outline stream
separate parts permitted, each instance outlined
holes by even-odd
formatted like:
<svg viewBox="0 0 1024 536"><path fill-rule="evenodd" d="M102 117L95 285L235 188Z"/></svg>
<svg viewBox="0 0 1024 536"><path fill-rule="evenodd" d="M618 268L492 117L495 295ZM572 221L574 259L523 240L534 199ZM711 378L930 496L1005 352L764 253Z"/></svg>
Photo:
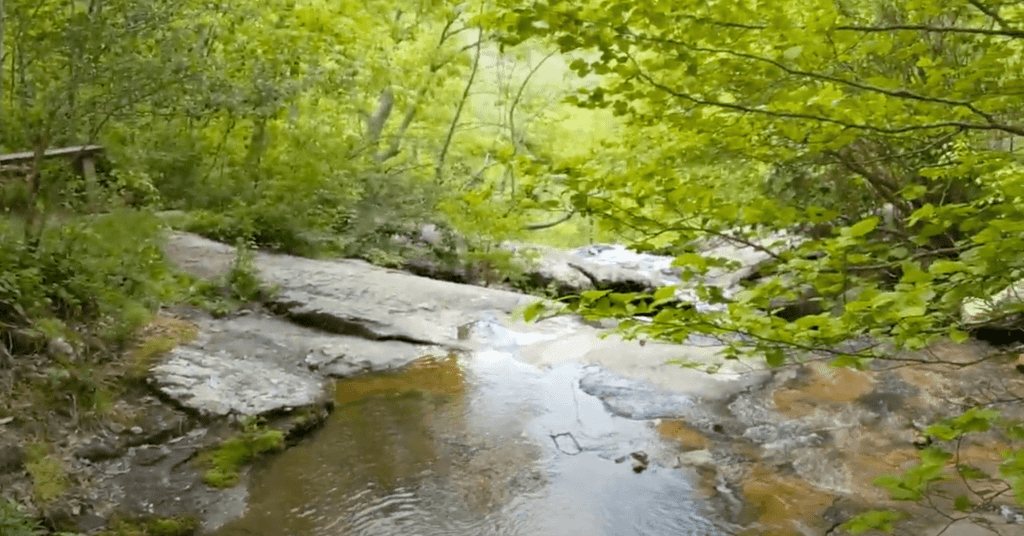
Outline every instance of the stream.
<svg viewBox="0 0 1024 536"><path fill-rule="evenodd" d="M658 433L653 421L627 419L610 413L602 401L580 389L581 380L593 369L571 361L544 370L516 360L519 346L562 338L574 329L572 319L557 319L546 326L548 332L515 331L490 320L475 324L470 338L480 349L467 354L420 361L404 372L379 374L338 382L335 413L315 436L259 467L252 475L247 515L223 527L216 535L468 535L491 536L540 535L679 535L710 536L731 534L721 514L729 506L714 498L695 470L669 467L676 448Z"/></svg>
<svg viewBox="0 0 1024 536"><path fill-rule="evenodd" d="M1015 536L1023 533L1024 513L1008 495L969 516L950 518L954 505L894 501L871 481L881 474L903 472L918 462L921 433L929 423L975 405L1022 398L1021 378L1012 365L1018 356L972 340L960 345L946 341L907 356L915 365L878 360L867 370L831 367L827 355L793 353L790 366L770 370L759 360L724 360L715 341L692 339L681 345L623 340L575 317L556 317L525 325L513 313L536 299L523 294L427 279L350 260L324 261L257 252L255 264L263 280L281 288L266 307L219 319L196 315L182 317L199 330L197 339L170 352L151 372L150 380L170 401L199 414L220 417L288 414L298 408L316 408L333 396L333 410L320 427L283 452L260 459L237 487L218 495L194 484L195 474L176 470L200 446L205 430L197 429L159 449L167 457L154 465L150 450L135 450L102 466L119 502L148 513L181 511L189 500L199 508L207 536L435 536L581 535L586 536L815 536L844 534L836 527L857 514L875 508L900 510L910 516L897 525L895 536ZM610 246L591 246L572 252L555 252L550 268L577 281L605 279L612 274L658 286L678 282L667 259ZM177 234L166 248L179 265L204 278L223 272L234 259L234 249L193 235ZM1001 436L987 434L960 449L961 460L995 475L1008 444ZM756 251L726 251L742 268L711 275L727 290L755 269ZM949 497L964 493L953 479L940 485ZM697 364L690 368L667 363L674 360Z"/></svg>

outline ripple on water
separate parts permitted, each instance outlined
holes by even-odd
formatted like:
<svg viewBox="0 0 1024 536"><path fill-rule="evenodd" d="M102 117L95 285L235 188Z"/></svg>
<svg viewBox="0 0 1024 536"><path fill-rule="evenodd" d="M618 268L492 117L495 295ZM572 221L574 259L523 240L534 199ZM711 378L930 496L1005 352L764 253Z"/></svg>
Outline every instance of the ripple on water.
<svg viewBox="0 0 1024 536"><path fill-rule="evenodd" d="M608 414L601 401L579 390L584 368L570 363L545 372L515 361L508 353L485 352L473 357L426 360L397 373L372 375L338 383L337 407L322 430L313 437L255 469L250 487L250 507L246 515L218 531L217 535L308 536L440 536L647 535L711 536L730 534L713 523L702 493L688 474L654 465L637 475L628 463L616 464L614 459L633 450L655 451L662 442L652 426ZM562 452L552 436L569 433L582 451Z"/></svg>

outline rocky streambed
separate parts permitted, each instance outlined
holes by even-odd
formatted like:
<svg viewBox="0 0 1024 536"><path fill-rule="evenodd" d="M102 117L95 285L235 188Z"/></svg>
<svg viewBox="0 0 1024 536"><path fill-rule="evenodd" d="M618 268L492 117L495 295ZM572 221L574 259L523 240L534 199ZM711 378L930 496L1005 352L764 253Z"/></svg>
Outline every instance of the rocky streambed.
<svg viewBox="0 0 1024 536"><path fill-rule="evenodd" d="M914 463L921 430L937 416L989 401L1020 399L1022 379L1007 356L981 343L941 345L911 357L915 363L879 363L873 371L838 370L808 355L805 364L770 371L761 364L722 360L712 342L673 345L622 341L574 318L562 317L525 325L509 315L537 298L516 293L431 280L354 261L320 261L260 253L254 263L262 278L280 289L267 306L216 319L195 310L166 311L169 320L195 327L195 339L168 352L148 375L155 392L137 428L104 430L83 439L74 461L88 476L91 495L65 512L84 531L104 525L113 512L162 516L199 515L202 533L220 535L418 534L531 535L556 534L617 535L841 535L838 525L866 508L898 508L914 516L896 528L903 535L1022 534L1024 515L1008 499L954 523L922 505L890 502L870 481L881 473L901 471ZM222 492L204 485L194 457L224 436L228 420L258 415L293 438L287 451L261 458L235 486ZM543 277L566 276L566 285L598 285L612 270L626 286L674 283L672 274L660 259L637 257L607 246L548 259ZM187 234L176 234L167 245L168 255L186 270L206 278L228 270L235 256L233 248ZM1000 462L1001 439L984 435L961 452L974 465L991 470ZM679 358L715 366L716 374L664 363ZM727 281L743 275L725 272L715 276Z"/></svg>

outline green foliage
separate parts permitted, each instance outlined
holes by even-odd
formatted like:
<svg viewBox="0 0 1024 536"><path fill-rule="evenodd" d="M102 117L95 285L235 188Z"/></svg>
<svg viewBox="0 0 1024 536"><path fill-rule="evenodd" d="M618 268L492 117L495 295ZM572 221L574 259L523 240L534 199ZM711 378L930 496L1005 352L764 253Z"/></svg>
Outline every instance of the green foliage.
<svg viewBox="0 0 1024 536"><path fill-rule="evenodd" d="M957 416L942 420L928 427L925 432L928 436L954 448L932 445L919 452L920 463L899 474L885 474L875 479L873 484L888 489L891 499L903 501L921 501L927 499L932 505L931 496L945 496L944 491L933 489L936 484L945 480L960 480L970 494L954 497L953 509L968 515L991 508L995 500L1010 491L1019 504L1024 504L1024 448L1011 448L1003 452L1004 462L999 466L999 475L990 475L960 459L960 453L965 441L969 441L971 435L1000 430L1008 440L1019 442L1024 436L1021 431L1024 424L1020 421L1003 418L999 411L988 408L974 407ZM843 526L855 534L873 528L891 532L893 522L905 516L891 517L885 512L873 511L858 515Z"/></svg>
<svg viewBox="0 0 1024 536"><path fill-rule="evenodd" d="M106 334L116 339L124 337L146 318L145 311L180 294L181 286L165 262L160 247L160 226L158 220L148 213L126 210L107 215L79 219L45 230L38 244L28 243L21 237L15 222L8 219L0 220L0 234L5 245L0 254L0 292L10 297L30 315L46 317L51 315L64 320L99 320L105 327Z"/></svg>
<svg viewBox="0 0 1024 536"><path fill-rule="evenodd" d="M761 242L774 230L793 232L816 228L813 239L759 244L775 260L759 273L766 276L728 300L703 285L695 290L702 301L723 306L720 312L665 311L657 322L622 324L628 334L683 341L690 333L725 337L733 342L728 354L768 356L777 364L780 351L834 348L845 340L871 338L883 343L842 359L851 363L880 355L881 349L919 349L942 337L965 338L956 323L963 298L985 295L1010 283L1024 264L1014 231L1024 216L1012 198L1019 197L1024 155L1007 150L1024 131L1024 117L1015 105L1014 88L1024 83L1018 68L1022 42L1013 34L975 32L996 16L1018 21L1023 15L1012 7L984 13L965 0L938 8L929 4L843 6L814 0L799 5L767 4L752 12L744 3L725 0L705 7L701 15L613 1L571 9L561 2L505 2L479 18L509 45L543 42L577 58L569 66L581 76L595 80L567 100L582 108L608 110L623 119L623 134L590 155L564 161L563 195L576 212L595 219L598 227L633 238L638 248L671 250L685 270L700 274L713 260L694 255L693 243L719 237L738 245ZM825 312L791 322L765 315L776 301L797 300L806 288ZM628 315L626 308L585 298L564 310ZM940 36L927 30L934 21L956 13L956 24ZM779 176L793 188L779 191ZM895 19L904 30L887 30Z"/></svg>
<svg viewBox="0 0 1024 536"><path fill-rule="evenodd" d="M197 459L197 463L209 467L204 474L203 479L208 485L219 488L227 488L233 486L238 482L241 468L262 454L279 450L284 446L284 432L266 428L257 418L247 418L242 421L242 433L225 441L218 448L200 455Z"/></svg>
<svg viewBox="0 0 1024 536"><path fill-rule="evenodd" d="M0 534L7 536L39 536L44 533L42 528L37 521L29 516L24 512L19 504L9 499L0 501Z"/></svg>

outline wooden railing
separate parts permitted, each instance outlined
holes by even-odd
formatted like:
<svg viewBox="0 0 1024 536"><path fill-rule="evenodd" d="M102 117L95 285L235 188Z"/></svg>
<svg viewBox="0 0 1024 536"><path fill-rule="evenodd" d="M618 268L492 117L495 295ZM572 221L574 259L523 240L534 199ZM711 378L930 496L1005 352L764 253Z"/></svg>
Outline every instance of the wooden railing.
<svg viewBox="0 0 1024 536"><path fill-rule="evenodd" d="M95 180L95 166L96 158L103 153L103 147L96 145L86 145L46 150L42 155L43 159L48 159L61 157L68 158L80 165L81 173L86 180ZM9 173L17 175L27 173L33 169L29 164L36 158L35 152L20 152L0 155L0 178Z"/></svg>

